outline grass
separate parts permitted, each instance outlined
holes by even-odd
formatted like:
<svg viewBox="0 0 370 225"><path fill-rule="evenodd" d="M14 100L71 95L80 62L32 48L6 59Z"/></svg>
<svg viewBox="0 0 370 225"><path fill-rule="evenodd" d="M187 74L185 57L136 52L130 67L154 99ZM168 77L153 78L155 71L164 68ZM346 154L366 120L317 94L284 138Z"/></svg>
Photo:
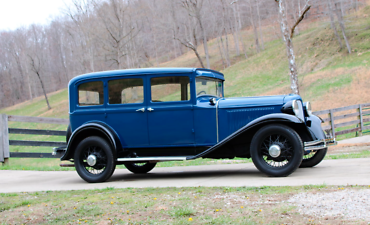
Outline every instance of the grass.
<svg viewBox="0 0 370 225"><path fill-rule="evenodd" d="M293 224L309 224L308 221L323 221L327 223L347 223L342 218L332 217L327 217L323 220L319 216L300 214L296 206L290 205L287 201L292 195L304 192L311 193L320 193L340 191L344 189L357 190L370 189L370 186L328 186L324 185L310 185L295 187L202 187L176 188L127 188L123 189L107 188L99 190L63 191L24 193L0 193L0 212L1 224L140 224Z"/></svg>
<svg viewBox="0 0 370 225"><path fill-rule="evenodd" d="M365 151L358 152L352 153L333 154L330 154L326 155L325 159L341 159L358 158L370 158L370 150L365 150ZM370 149L370 147L368 148Z"/></svg>

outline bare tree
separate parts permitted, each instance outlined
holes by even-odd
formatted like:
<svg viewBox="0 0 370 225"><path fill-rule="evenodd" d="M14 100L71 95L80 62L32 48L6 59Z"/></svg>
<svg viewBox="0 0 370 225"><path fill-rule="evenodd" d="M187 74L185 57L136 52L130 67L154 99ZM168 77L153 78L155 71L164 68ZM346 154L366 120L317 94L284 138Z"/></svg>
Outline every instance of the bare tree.
<svg viewBox="0 0 370 225"><path fill-rule="evenodd" d="M203 14L202 12L203 4L205 0L182 0L182 4L184 8L188 11L189 16L191 16L195 18L199 25L202 35L204 49L206 58L207 68L210 68L209 54L208 49L207 36L205 28L203 24Z"/></svg>
<svg viewBox="0 0 370 225"><path fill-rule="evenodd" d="M339 46L340 44L340 49L344 48L343 47L343 45L340 37L337 31L337 30L334 19L332 3L331 0L327 0L328 12L330 19L331 24L331 28L332 28L337 39Z"/></svg>
<svg viewBox="0 0 370 225"><path fill-rule="evenodd" d="M128 14L127 9L128 5L124 1L116 0L109 0L109 4L105 4L101 5L94 1L95 6L98 10L99 17L104 25L105 30L108 37L104 37L104 48L106 52L105 57L107 61L112 61L117 67L117 69L122 69L124 64L123 57L128 55L128 47L129 43L133 38L139 31L135 31L135 33L133 33L135 29L131 24L127 15ZM126 60L126 64L129 64Z"/></svg>
<svg viewBox="0 0 370 225"><path fill-rule="evenodd" d="M46 43L45 44L46 40L45 34L42 30L42 27L36 27L36 25L32 25L31 27L31 31L32 43L34 44L32 50L31 48L28 54L29 60L29 61L31 68L31 69L37 76L40 82L47 106L50 111L51 107L49 103L44 83L41 77L41 73L43 73L43 68L45 61L44 52L42 48Z"/></svg>
<svg viewBox="0 0 370 225"><path fill-rule="evenodd" d="M344 40L346 44L347 49L349 54L351 53L351 47L347 38L345 31L345 29L343 17L343 5L341 1L337 2L339 3L335 3L335 12L341 29Z"/></svg>
<svg viewBox="0 0 370 225"><path fill-rule="evenodd" d="M278 3L279 7L280 22L281 30L283 35L283 39L286 45L287 54L289 63L289 67L291 84L291 88L294 94L299 94L298 76L296 64L295 59L294 50L292 40L294 34L294 30L303 19L305 14L310 9L309 0L306 1L306 4L302 13L291 29L289 27L286 14L286 0L274 0Z"/></svg>
<svg viewBox="0 0 370 225"><path fill-rule="evenodd" d="M95 71L94 58L95 53L94 42L94 26L97 26L94 23L93 4L92 0L72 0L72 5L65 8L64 12L73 22L75 26L70 28L71 29L70 33L76 41L81 42L77 46L81 47L82 51L82 57L79 62L84 66L86 72Z"/></svg>
<svg viewBox="0 0 370 225"><path fill-rule="evenodd" d="M259 35L257 26L255 22L254 13L253 5L251 0L248 0L249 10L249 16L250 22L252 26L254 33L255 41L255 45L257 53L258 53L262 50L261 49L259 41Z"/></svg>

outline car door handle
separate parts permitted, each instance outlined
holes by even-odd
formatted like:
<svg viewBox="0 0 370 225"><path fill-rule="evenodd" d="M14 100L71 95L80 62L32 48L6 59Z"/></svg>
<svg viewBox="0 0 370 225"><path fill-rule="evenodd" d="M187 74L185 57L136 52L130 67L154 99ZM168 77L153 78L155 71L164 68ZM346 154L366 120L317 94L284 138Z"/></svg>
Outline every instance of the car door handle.
<svg viewBox="0 0 370 225"><path fill-rule="evenodd" d="M150 112L155 110L151 108L148 108L148 112L149 110Z"/></svg>
<svg viewBox="0 0 370 225"><path fill-rule="evenodd" d="M145 108L141 108L136 110L137 112L142 111L140 112L145 112Z"/></svg>

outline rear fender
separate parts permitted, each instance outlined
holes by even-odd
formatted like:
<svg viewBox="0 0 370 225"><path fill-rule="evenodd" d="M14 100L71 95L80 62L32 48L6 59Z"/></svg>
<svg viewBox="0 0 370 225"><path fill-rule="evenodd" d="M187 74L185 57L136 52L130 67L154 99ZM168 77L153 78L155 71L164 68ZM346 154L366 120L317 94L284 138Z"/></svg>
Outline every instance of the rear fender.
<svg viewBox="0 0 370 225"><path fill-rule="evenodd" d="M281 113L275 113L273 114L269 114L258 118L252 121L213 146L201 153L197 155L188 157L187 160L194 159L202 157L207 157L207 155L218 150L223 151L223 147L229 144L235 145L238 142L242 140L244 143L248 143L253 137L257 130L263 126L273 123L280 123L288 126L294 128L301 137L303 141L313 139L305 124L302 120L292 115Z"/></svg>
<svg viewBox="0 0 370 225"><path fill-rule="evenodd" d="M109 126L103 123L99 122L92 122L85 124L76 129L71 135L68 142L67 147L66 153L61 157L61 160L68 160L73 158L74 152L79 143L85 138L91 136L99 136L107 140L110 144L112 148L114 156L116 156L118 152L118 151L122 149L122 146L119 138L116 132Z"/></svg>

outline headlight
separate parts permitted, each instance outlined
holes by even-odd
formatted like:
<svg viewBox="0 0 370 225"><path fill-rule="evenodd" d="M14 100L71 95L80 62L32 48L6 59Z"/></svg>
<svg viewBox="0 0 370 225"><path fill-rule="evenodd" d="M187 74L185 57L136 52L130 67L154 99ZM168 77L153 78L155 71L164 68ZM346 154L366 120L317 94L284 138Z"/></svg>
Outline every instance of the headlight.
<svg viewBox="0 0 370 225"><path fill-rule="evenodd" d="M297 117L299 117L299 113L300 115L299 110L299 106L297 100L293 100L292 104L292 108L294 113Z"/></svg>
<svg viewBox="0 0 370 225"><path fill-rule="evenodd" d="M281 112L297 116L297 117L303 121L304 121L304 112L302 104L300 100L292 100L283 105L282 109L281 107Z"/></svg>
<svg viewBox="0 0 370 225"><path fill-rule="evenodd" d="M304 105L304 109L305 117L308 117L313 115L312 111L312 107L310 102L305 102Z"/></svg>

